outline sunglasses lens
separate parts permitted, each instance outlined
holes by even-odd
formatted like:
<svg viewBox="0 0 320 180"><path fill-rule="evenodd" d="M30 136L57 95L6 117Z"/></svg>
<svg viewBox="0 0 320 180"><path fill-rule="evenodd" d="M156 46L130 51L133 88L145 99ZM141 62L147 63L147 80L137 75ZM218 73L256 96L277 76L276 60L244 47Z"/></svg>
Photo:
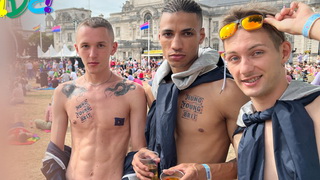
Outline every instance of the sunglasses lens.
<svg viewBox="0 0 320 180"><path fill-rule="evenodd" d="M237 27L238 27L236 23L231 23L226 25L222 28L221 29L219 33L220 37L220 39L222 39L223 40L228 38L233 35L234 35L235 31L236 33Z"/></svg>
<svg viewBox="0 0 320 180"><path fill-rule="evenodd" d="M241 25L245 30L253 30L261 28L263 24L263 16L261 15L252 15L247 17L242 20Z"/></svg>

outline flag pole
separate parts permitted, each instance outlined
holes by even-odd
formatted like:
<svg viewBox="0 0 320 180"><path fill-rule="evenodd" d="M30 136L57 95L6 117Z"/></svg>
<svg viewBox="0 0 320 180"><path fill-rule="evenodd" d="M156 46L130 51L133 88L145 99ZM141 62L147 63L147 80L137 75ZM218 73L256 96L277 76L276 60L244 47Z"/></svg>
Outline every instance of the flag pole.
<svg viewBox="0 0 320 180"><path fill-rule="evenodd" d="M148 20L148 27L149 25L148 32L148 68L150 65L150 37L149 33L150 25Z"/></svg>
<svg viewBox="0 0 320 180"><path fill-rule="evenodd" d="M61 50L63 49L62 36L62 26L60 26L60 40L61 46ZM60 50L61 54L60 60L62 61L62 51L61 52Z"/></svg>
<svg viewBox="0 0 320 180"><path fill-rule="evenodd" d="M42 36L41 27L41 23L40 26L40 43L41 53L40 51L42 57L43 48L42 43Z"/></svg>

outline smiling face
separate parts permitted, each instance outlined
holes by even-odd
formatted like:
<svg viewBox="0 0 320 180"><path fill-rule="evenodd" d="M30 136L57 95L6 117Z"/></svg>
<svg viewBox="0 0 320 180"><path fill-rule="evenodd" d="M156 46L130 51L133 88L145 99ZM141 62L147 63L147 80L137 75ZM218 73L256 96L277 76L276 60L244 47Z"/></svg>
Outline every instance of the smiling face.
<svg viewBox="0 0 320 180"><path fill-rule="evenodd" d="M86 72L91 73L98 73L102 71L106 71L109 67L109 61L110 55L114 55L117 49L117 43L113 41L112 37L106 28L103 27L93 28L87 26L83 26L78 29L76 37L76 42L75 47L77 52L82 59L83 62L86 69Z"/></svg>
<svg viewBox="0 0 320 180"><path fill-rule="evenodd" d="M272 41L269 34L263 29L252 31L248 31L241 29L239 29L234 36L224 40L225 55L225 59L227 62L229 71L233 76L240 89L248 96L256 100L271 101L280 97L288 84L286 80L284 64L290 56L291 48L290 43L286 41L281 43L280 47L276 47Z"/></svg>
<svg viewBox="0 0 320 180"><path fill-rule="evenodd" d="M203 41L205 34L197 15L194 13L187 13L179 11L175 13L163 13L161 17L160 23L159 40L163 50L163 54L167 60L171 67L173 73L185 71L189 69L189 68L198 57L198 52L199 46Z"/></svg>

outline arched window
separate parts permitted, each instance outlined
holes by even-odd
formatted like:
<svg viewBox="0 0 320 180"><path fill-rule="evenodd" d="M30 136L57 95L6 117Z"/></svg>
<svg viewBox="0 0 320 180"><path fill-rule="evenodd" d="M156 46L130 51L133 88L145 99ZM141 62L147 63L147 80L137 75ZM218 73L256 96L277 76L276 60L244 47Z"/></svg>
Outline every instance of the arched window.
<svg viewBox="0 0 320 180"><path fill-rule="evenodd" d="M153 28L152 16L150 12L149 12L145 14L144 17L144 23L149 22L149 28L144 30L143 35L146 36L148 35L148 31L149 31L149 35L152 36L153 29L152 26Z"/></svg>

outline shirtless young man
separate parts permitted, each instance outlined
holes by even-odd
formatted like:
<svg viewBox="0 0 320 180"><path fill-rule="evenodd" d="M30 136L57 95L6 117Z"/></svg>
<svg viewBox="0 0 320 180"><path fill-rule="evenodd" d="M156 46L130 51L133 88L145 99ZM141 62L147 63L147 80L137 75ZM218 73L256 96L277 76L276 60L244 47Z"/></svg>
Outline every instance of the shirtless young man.
<svg viewBox="0 0 320 180"><path fill-rule="evenodd" d="M238 123L242 128L243 132L234 136L235 149L238 153L238 180L267 180L282 179L313 180L320 179L320 165L319 161L320 149L320 87L311 85L307 83L295 81L288 82L286 78L286 70L284 65L291 55L291 44L286 40L283 32L287 32L301 35L303 31L305 36L320 40L319 30L320 24L320 14L315 14L308 5L298 2L292 2L290 8L283 8L280 13L276 14L277 10L272 7L264 6L260 4L249 4L232 9L223 20L223 26L220 31L220 36L223 40L228 68L238 86L252 100L241 108ZM239 24L229 24L237 21ZM250 28L255 30L245 30Z"/></svg>
<svg viewBox="0 0 320 180"><path fill-rule="evenodd" d="M70 122L72 142L72 151L69 163L66 170L66 178L71 180L92 179L100 180L105 179L121 179L123 174L124 162L128 150L129 140L131 144L131 150L135 151L146 145L144 133L146 114L146 100L144 91L142 87L123 79L112 72L109 68L109 57L117 51L117 44L114 40L114 36L111 24L106 20L99 17L93 17L86 20L80 24L77 31L75 48L82 59L86 72L83 76L74 81L70 81L62 84L57 87L54 93L53 108L53 120L51 136L51 140L60 150L64 150L64 145L68 122Z"/></svg>
<svg viewBox="0 0 320 180"><path fill-rule="evenodd" d="M223 68L218 68L216 64L219 58L218 52L210 50L205 52L198 58L199 53L198 50L205 37L205 31L202 27L202 11L199 5L193 1L189 0L173 0L164 6L160 22L159 38L166 61L160 66L154 78L152 87L156 100L149 112L147 127L147 137L148 149L143 148L134 156L133 165L138 177L142 180L150 179L153 175L139 160L139 156L147 156L156 157L150 150L157 151L160 156L157 160L160 170L171 168L167 172L176 169L180 170L185 173L183 180L187 180L207 179L206 170L202 164L208 164L211 170L211 174L212 179L232 179L236 178L236 162L225 163L233 133L236 128L236 119L241 106L249 100L230 78L226 79L226 88L221 92L224 81ZM151 116L153 109L156 112ZM155 127L151 124L156 124Z"/></svg>

